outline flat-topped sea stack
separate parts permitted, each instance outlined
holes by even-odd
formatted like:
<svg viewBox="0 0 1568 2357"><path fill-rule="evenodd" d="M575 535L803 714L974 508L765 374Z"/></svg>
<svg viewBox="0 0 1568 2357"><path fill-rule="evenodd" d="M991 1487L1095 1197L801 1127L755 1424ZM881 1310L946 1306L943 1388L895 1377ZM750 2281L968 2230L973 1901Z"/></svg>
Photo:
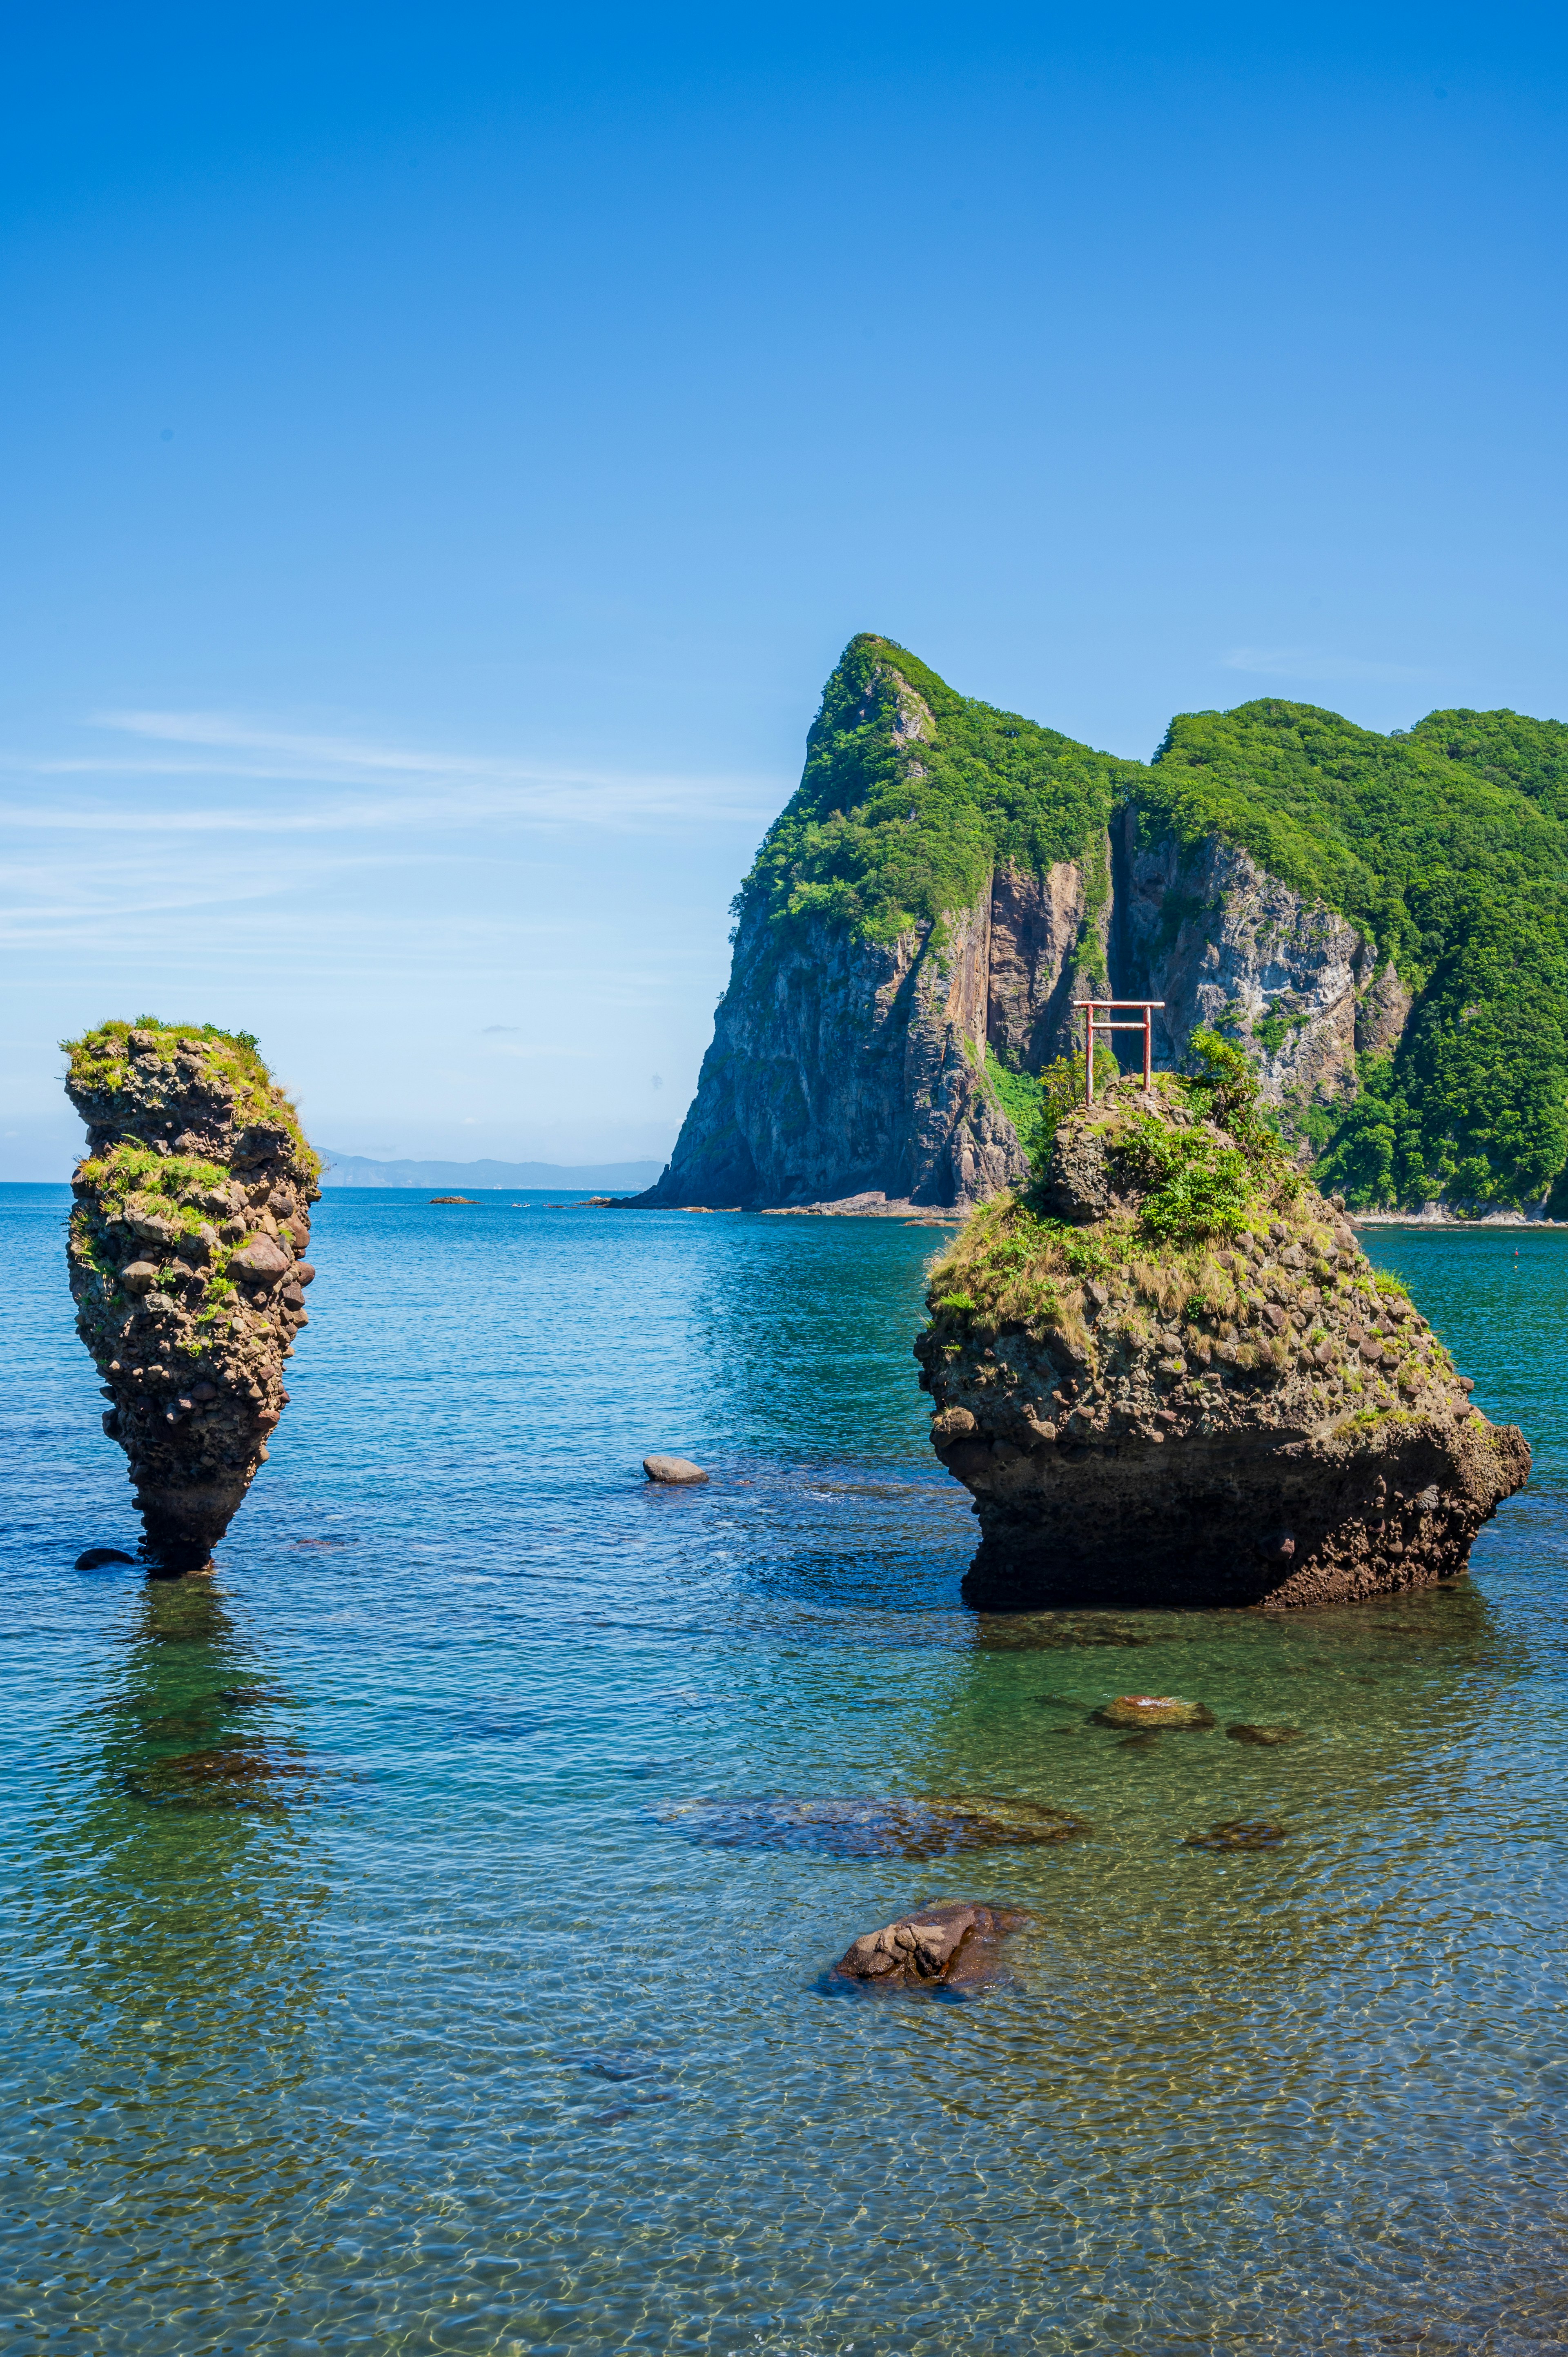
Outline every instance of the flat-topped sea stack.
<svg viewBox="0 0 1568 2357"><path fill-rule="evenodd" d="M1081 1105L1081 1060L1058 1067L1036 1184L974 1212L931 1278L929 1326L916 1342L938 1456L973 1494L983 1541L964 1588L969 1602L993 1609L1094 1602L1293 1607L1356 1599L1459 1574L1478 1528L1527 1478L1530 1454L1518 1427L1492 1426L1470 1403L1470 1385L1396 1279L1372 1271L1339 1207L1294 1171L1254 1102L1255 1076L1237 1049L1201 1032L1194 1041L1199 1076L1112 1081L1094 1107Z"/></svg>
<svg viewBox="0 0 1568 2357"><path fill-rule="evenodd" d="M282 1369L305 1315L310 1204L318 1197L319 1160L304 1138L293 1103L273 1082L249 1035L149 1022L106 1024L69 1045L68 1094L88 1126L88 1153L74 1176L69 1252L78 1329L104 1380L104 1431L124 1448L145 1534L144 1552L155 1568L173 1572L204 1567L242 1500L287 1401Z"/></svg>

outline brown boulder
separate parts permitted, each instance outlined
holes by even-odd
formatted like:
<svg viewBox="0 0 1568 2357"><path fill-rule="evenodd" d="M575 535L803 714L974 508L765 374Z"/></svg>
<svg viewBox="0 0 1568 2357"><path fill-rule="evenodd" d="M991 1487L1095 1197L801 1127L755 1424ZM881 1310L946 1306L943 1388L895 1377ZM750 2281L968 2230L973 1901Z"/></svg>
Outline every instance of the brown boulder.
<svg viewBox="0 0 1568 2357"><path fill-rule="evenodd" d="M1001 1939L1031 1921L1026 1914L973 1902L949 1902L917 1910L857 1939L831 1969L829 1981L852 1982L889 1989L962 1986L972 1987L995 1975Z"/></svg>
<svg viewBox="0 0 1568 2357"><path fill-rule="evenodd" d="M645 1475L650 1482L676 1486L693 1486L706 1483L710 1478L708 1473L690 1460L676 1457L655 1455L642 1459Z"/></svg>
<svg viewBox="0 0 1568 2357"><path fill-rule="evenodd" d="M292 1263L275 1241L264 1233L256 1235L231 1255L227 1268L231 1275L251 1285L269 1287L290 1270Z"/></svg>

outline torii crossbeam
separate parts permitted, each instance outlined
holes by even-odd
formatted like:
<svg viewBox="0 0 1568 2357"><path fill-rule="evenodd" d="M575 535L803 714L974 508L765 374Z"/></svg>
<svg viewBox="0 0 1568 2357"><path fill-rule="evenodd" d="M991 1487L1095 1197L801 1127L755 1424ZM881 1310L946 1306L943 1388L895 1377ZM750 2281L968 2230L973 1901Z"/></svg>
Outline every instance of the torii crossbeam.
<svg viewBox="0 0 1568 2357"><path fill-rule="evenodd" d="M1094 1103L1093 1048L1095 1035L1122 1030L1142 1030L1144 1041L1144 1085L1146 1091L1152 1082L1152 1012L1164 1009L1165 1002L1139 1001L1074 1001L1074 1006L1086 1012L1086 1105ZM1138 1021L1114 1021L1115 1009L1136 1008L1142 1011ZM1096 1022L1096 1013L1103 1012L1113 1019Z"/></svg>

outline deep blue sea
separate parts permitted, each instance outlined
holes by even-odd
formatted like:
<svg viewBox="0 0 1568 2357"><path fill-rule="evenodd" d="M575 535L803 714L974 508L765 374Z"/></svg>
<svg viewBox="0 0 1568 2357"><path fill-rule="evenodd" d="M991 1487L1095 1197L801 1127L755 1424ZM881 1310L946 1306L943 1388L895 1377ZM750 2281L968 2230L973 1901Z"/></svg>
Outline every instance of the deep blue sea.
<svg viewBox="0 0 1568 2357"><path fill-rule="evenodd" d="M1487 1411L1525 1426L1536 1478L1480 1537L1468 1583L1348 1610L975 1617L958 1599L974 1529L965 1495L934 1463L910 1348L933 1232L891 1222L571 1211L512 1194L441 1209L402 1190L328 1192L285 1419L210 1581L71 1568L84 1546L135 1543L124 1467L72 1325L63 1255L65 1188L0 1189L3 1246L5 2212L5 2349L199 2357L220 2352L685 2352L961 2357L1068 2352L1562 2352L1568 2344L1568 2077L1563 2040L1568 1595L1563 1508L1568 1235L1377 1231L1367 1238L1453 1344ZM1085 1839L926 1859L770 1846L720 1804L751 1797L1026 1797L1081 1816ZM920 1900L950 1895L1028 1909L1010 1981L965 2003L826 1995L820 1976L853 1937ZM1273 1749L1188 1734L1134 1748L1088 1715L1129 1688L1197 1698L1227 1722L1294 1724L1303 1738ZM1238 1817L1283 1826L1277 1847L1234 1855L1184 1845ZM639 1461L651 1449L696 1457L710 1487L652 1490Z"/></svg>

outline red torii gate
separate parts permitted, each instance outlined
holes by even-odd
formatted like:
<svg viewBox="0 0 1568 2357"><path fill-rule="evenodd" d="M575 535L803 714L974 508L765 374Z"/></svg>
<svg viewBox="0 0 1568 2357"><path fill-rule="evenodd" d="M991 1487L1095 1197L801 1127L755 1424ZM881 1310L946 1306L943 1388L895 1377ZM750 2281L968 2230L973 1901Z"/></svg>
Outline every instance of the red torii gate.
<svg viewBox="0 0 1568 2357"><path fill-rule="evenodd" d="M1074 1007L1086 1013L1086 1104L1094 1103L1093 1043L1095 1035L1121 1030L1142 1030L1144 1041L1144 1084L1146 1091L1152 1082L1152 1011L1163 1010L1165 1002L1112 1000L1074 1001ZM1113 1017L1115 1009L1133 1007L1142 1010L1140 1021L1095 1021L1095 1013L1101 1010Z"/></svg>

